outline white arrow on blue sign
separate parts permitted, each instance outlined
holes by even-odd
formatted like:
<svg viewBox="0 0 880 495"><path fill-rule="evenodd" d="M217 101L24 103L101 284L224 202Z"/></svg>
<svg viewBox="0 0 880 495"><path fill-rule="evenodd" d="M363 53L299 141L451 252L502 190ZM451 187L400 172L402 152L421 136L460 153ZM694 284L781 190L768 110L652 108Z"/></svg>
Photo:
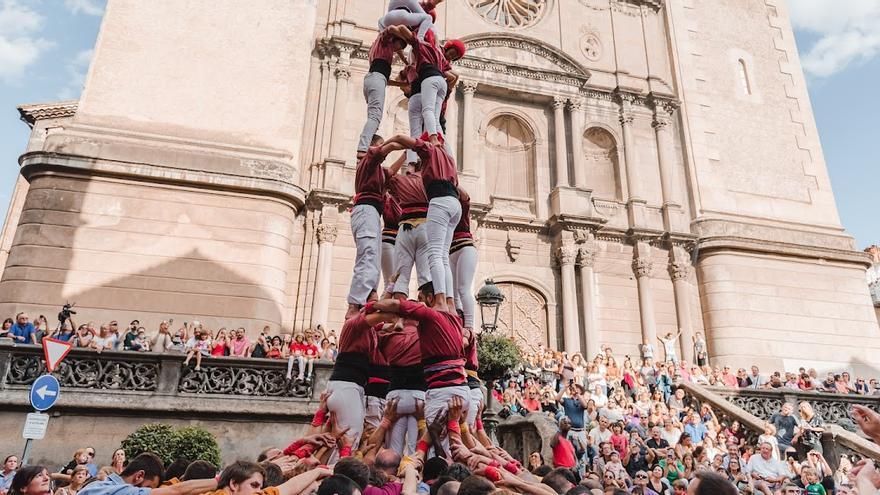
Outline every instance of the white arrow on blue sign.
<svg viewBox="0 0 880 495"><path fill-rule="evenodd" d="M30 391L30 402L34 409L38 411L44 411L50 409L58 399L60 395L60 385L57 379L52 375L46 374L37 378L33 384Z"/></svg>

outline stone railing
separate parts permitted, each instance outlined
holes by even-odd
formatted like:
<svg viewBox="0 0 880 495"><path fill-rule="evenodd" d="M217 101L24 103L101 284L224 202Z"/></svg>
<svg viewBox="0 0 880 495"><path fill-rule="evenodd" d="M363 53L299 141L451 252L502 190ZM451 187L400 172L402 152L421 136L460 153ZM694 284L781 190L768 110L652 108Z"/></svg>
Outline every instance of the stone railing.
<svg viewBox="0 0 880 495"><path fill-rule="evenodd" d="M204 358L199 372L183 364L184 356L178 352L169 354L106 351L101 353L86 349L73 349L54 372L63 389L100 394L130 393L171 397L201 396L238 397L299 401L317 400L315 390L324 390L331 364L324 362L315 362L315 378L305 383L286 379L287 360L244 358ZM42 349L37 346L0 344L0 390L21 390L29 388L36 378L46 372Z"/></svg>
<svg viewBox="0 0 880 495"><path fill-rule="evenodd" d="M825 423L825 432L822 440L825 456L832 468L836 469L841 454L880 459L880 446L864 438L857 429L850 416L851 406L857 403L880 411L880 397L801 392L792 390L766 390L734 389L718 387L704 387L686 382L677 384L686 390L687 394L701 404L706 403L713 407L718 415L737 420L756 435L762 433L764 423L787 402L794 406L796 415L798 402L808 401Z"/></svg>

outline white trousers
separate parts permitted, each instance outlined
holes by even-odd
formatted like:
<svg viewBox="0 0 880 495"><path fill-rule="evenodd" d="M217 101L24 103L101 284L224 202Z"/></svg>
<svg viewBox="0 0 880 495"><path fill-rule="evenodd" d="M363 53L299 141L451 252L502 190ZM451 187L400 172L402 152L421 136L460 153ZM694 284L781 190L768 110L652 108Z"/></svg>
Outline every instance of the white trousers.
<svg viewBox="0 0 880 495"><path fill-rule="evenodd" d="M367 119L362 130L359 140L357 151L362 152L367 151L374 135L378 130L381 123L385 103L387 83L387 79L384 74L377 72L370 72L365 77L363 83L363 93L365 101L367 105Z"/></svg>
<svg viewBox="0 0 880 495"><path fill-rule="evenodd" d="M470 430L476 432L476 419L480 408L484 402L484 396L481 388L476 388L474 389L469 389L470 395L470 404L467 415L467 423Z"/></svg>
<svg viewBox="0 0 880 495"><path fill-rule="evenodd" d="M456 396L461 397L464 401L464 408L463 413L467 416L470 410L471 404L470 389L465 385L461 386L447 387L427 390L425 397L425 416L427 424L431 424L436 417L445 413L448 409L448 404L451 399ZM448 450L448 435L443 437L441 442L445 450Z"/></svg>
<svg viewBox="0 0 880 495"><path fill-rule="evenodd" d="M351 228L356 247L355 263L347 302L351 304L364 305L371 291L378 288L381 266L381 237L382 225L381 216L376 208L369 205L361 204L354 207L351 214Z"/></svg>
<svg viewBox="0 0 880 495"><path fill-rule="evenodd" d="M383 281L382 291L389 284L390 280L397 271L396 239L394 244L383 242L381 244L381 266Z"/></svg>
<svg viewBox="0 0 880 495"><path fill-rule="evenodd" d="M379 21L379 30L382 31L388 26L403 25L410 27L419 27L417 35L420 40L424 40L427 31L433 27L433 20L431 16L427 14L417 0L392 0L389 4L388 12ZM399 10L404 7L408 10Z"/></svg>
<svg viewBox="0 0 880 495"><path fill-rule="evenodd" d="M329 381L326 389L332 394L327 401L327 407L329 412L335 413L338 427L342 429L349 428L346 436L352 441L352 451L357 450L363 430L365 415L364 389L359 385L351 382L339 381Z"/></svg>
<svg viewBox="0 0 880 495"><path fill-rule="evenodd" d="M386 434L386 447L404 455L410 454L414 452L418 441L418 419L414 416L416 400L425 401L425 392L418 390L394 390L388 392L387 400L395 399L399 400L397 407L398 419L392 426L391 430Z"/></svg>
<svg viewBox="0 0 880 495"><path fill-rule="evenodd" d="M384 399L372 396L366 396L365 419L365 423L372 428L377 428L382 419L385 411L386 399Z"/></svg>
<svg viewBox="0 0 880 495"><path fill-rule="evenodd" d="M440 117L443 103L448 89L446 80L441 76L433 76L427 78L422 82L421 91L421 105L423 125L425 130L429 135L442 134L442 128L440 124Z"/></svg>
<svg viewBox="0 0 880 495"><path fill-rule="evenodd" d="M453 290L453 277L449 257L449 250L455 229L461 217L461 205L457 197L451 196L443 196L431 199L429 206L427 214L426 231L428 246L428 262L435 294L443 293L445 297L454 297Z"/></svg>
<svg viewBox="0 0 880 495"><path fill-rule="evenodd" d="M417 272L418 285L420 286L430 281L430 269L428 263L427 225L423 224L414 228L406 230L402 224L399 230L395 246L395 251L397 262L397 267L399 275L394 287L394 292L408 295L412 269L414 265Z"/></svg>
<svg viewBox="0 0 880 495"><path fill-rule="evenodd" d="M475 322L475 312L476 302L472 286L478 258L477 251L474 246L465 246L450 255L450 260L454 283L454 296L456 308L461 310L464 315L464 327L473 329Z"/></svg>
<svg viewBox="0 0 880 495"><path fill-rule="evenodd" d="M410 137L416 139L420 137L424 131L422 111L422 100L421 93L410 96L408 103L408 113ZM406 150L407 163L415 163L420 160L414 150Z"/></svg>

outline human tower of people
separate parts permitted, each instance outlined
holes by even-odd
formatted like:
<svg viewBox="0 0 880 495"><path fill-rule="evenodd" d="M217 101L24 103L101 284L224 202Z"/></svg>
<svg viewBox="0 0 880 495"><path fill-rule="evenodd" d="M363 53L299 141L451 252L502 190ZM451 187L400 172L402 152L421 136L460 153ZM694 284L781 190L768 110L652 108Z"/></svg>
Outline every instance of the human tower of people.
<svg viewBox="0 0 880 495"><path fill-rule="evenodd" d="M352 447L356 450L365 428L374 429L381 425L387 403L395 406L397 418L382 443L399 452L414 452L419 446L418 409L423 408L428 423L446 414L454 400L472 432L481 429L477 413L484 400L479 381L474 328L475 300L471 290L477 256L469 224L469 195L459 187L456 163L444 134L446 104L459 78L450 63L463 57L466 49L460 40L450 40L441 45L434 27L436 6L443 0L391 0L387 13L379 21L380 32L369 51L370 67L363 84L368 116L358 143L351 230L356 246L356 257L335 366L328 385L327 407L338 427L345 428ZM400 88L408 99L410 133L385 139L376 134L381 122L388 85ZM418 280L418 302L408 299L413 267ZM392 165L383 166L389 153L406 150ZM404 68L393 78L395 58L404 63ZM448 430L435 440L448 448Z"/></svg>

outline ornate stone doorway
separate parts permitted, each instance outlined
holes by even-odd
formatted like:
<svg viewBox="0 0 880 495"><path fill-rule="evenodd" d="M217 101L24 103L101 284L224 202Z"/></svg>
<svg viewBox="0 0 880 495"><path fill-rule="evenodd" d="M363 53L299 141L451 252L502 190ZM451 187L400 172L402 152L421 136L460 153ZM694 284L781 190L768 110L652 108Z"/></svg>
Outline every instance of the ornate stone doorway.
<svg viewBox="0 0 880 495"><path fill-rule="evenodd" d="M540 346L547 346L549 332L546 300L542 294L527 285L509 282L502 282L496 284L505 297L499 313L498 332L511 337L527 351L536 349Z"/></svg>

